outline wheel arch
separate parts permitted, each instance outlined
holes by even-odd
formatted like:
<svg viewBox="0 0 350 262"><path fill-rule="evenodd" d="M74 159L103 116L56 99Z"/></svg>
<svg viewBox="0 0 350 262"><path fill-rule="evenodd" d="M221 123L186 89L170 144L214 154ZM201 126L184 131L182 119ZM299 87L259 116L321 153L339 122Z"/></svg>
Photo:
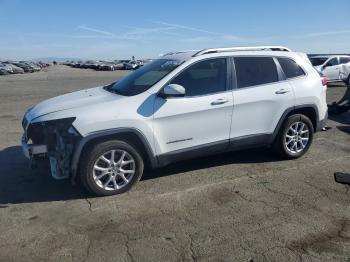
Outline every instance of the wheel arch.
<svg viewBox="0 0 350 262"><path fill-rule="evenodd" d="M281 127L287 118L292 115L298 114L302 114L308 117L311 121L315 132L318 131L319 121L319 116L317 106L313 104L304 104L306 105L302 105L293 107L286 109L282 116L281 117L274 131L273 136L273 140L276 138Z"/></svg>
<svg viewBox="0 0 350 262"><path fill-rule="evenodd" d="M158 163L157 159L154 154L152 148L150 144L146 138L139 130L132 128L120 128L116 129L108 130L90 134L82 138L76 147L72 157L71 168L72 177L72 181L74 181L77 174L79 168L79 164L82 156L87 149L95 144L110 140L119 140L124 141L130 144L138 149L144 159L145 165L152 168L157 167Z"/></svg>

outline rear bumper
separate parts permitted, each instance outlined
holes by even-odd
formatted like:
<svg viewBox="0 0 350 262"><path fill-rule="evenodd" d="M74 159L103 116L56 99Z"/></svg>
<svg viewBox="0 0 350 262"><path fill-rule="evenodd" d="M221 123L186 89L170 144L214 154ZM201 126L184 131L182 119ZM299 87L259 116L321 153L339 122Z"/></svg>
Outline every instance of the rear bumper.
<svg viewBox="0 0 350 262"><path fill-rule="evenodd" d="M21 140L21 142L22 150L26 158L30 159L35 155L41 155L47 153L47 147L46 145L28 144L27 143L25 136L23 136Z"/></svg>

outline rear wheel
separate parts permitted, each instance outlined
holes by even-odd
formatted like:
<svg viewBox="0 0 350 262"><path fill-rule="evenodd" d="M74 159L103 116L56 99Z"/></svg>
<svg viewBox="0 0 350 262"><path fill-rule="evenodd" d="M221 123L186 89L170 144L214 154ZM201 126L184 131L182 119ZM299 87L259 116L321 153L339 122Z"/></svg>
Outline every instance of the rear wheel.
<svg viewBox="0 0 350 262"><path fill-rule="evenodd" d="M144 167L143 161L140 155L134 147L122 141L109 141L98 144L86 153L83 157L80 168L80 174L81 180L86 189L95 195L100 196L119 194L128 191L141 177Z"/></svg>
<svg viewBox="0 0 350 262"><path fill-rule="evenodd" d="M286 159L293 159L298 158L305 154L308 150L312 142L313 138L314 128L312 123L308 117L304 115L300 114L290 116L284 123L283 126L278 135L274 143L274 149L276 153Z"/></svg>

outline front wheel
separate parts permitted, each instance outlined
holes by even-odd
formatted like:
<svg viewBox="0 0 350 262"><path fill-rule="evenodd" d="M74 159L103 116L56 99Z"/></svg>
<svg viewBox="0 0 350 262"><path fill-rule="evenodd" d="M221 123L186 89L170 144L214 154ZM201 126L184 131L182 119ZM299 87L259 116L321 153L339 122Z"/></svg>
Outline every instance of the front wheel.
<svg viewBox="0 0 350 262"><path fill-rule="evenodd" d="M312 142L313 138L314 128L312 123L308 117L304 115L300 114L296 114L289 117L285 122L276 139L274 143L274 148L276 153L282 157L286 159L295 159L300 157L305 154L308 150Z"/></svg>
<svg viewBox="0 0 350 262"><path fill-rule="evenodd" d="M96 145L86 152L83 156L80 167L80 175L82 183L88 191L98 196L104 196L118 194L128 191L141 177L143 172L144 166L143 159L134 147L122 141L108 141Z"/></svg>

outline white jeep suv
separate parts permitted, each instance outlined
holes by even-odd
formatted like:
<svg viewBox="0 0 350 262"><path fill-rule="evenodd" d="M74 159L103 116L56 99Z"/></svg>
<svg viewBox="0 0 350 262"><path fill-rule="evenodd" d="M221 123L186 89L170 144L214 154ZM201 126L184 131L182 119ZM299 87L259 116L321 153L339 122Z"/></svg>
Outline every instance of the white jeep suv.
<svg viewBox="0 0 350 262"><path fill-rule="evenodd" d="M23 119L24 135L22 139L22 145L25 155L34 161L41 157L47 157L50 162L52 176L57 179L70 178L79 178L89 191L97 195L110 195L125 192L140 179L145 166L155 168L179 160L240 149L264 146L271 146L282 158L293 159L302 156L310 147L314 133L323 127L327 118L326 87L316 70L304 58L284 47L244 47L240 48L208 49L196 51L175 52L167 54L128 75L119 81L108 85L71 93L49 99L33 107L26 112Z"/></svg>

